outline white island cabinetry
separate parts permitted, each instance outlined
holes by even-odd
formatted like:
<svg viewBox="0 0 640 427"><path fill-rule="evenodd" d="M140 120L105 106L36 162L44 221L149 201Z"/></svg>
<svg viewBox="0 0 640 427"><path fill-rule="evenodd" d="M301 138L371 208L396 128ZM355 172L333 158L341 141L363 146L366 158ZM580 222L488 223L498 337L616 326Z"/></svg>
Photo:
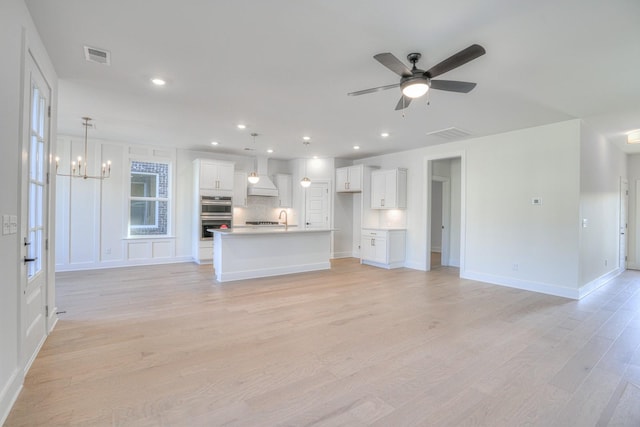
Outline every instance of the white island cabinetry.
<svg viewBox="0 0 640 427"><path fill-rule="evenodd" d="M331 229L317 230L313 229L281 228L240 228L229 230L212 230L214 235L214 242L213 253L215 277L218 282L223 282L311 271L330 269Z"/></svg>
<svg viewBox="0 0 640 427"><path fill-rule="evenodd" d="M405 255L406 229L362 229L361 234L361 263L389 269L401 267L404 265Z"/></svg>

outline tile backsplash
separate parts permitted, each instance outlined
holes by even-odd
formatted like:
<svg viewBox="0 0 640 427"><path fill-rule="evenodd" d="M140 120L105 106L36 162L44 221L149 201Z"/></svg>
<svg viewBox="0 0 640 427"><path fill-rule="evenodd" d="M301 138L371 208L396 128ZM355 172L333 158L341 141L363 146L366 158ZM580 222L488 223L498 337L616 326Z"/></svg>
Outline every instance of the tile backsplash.
<svg viewBox="0 0 640 427"><path fill-rule="evenodd" d="M278 197L251 196L247 196L247 207L236 207L233 211L233 221L235 225L244 225L246 221L278 221L278 217L279 213L282 209L277 206L278 201ZM291 213L291 209L286 209L289 215L289 222L291 223L292 216Z"/></svg>

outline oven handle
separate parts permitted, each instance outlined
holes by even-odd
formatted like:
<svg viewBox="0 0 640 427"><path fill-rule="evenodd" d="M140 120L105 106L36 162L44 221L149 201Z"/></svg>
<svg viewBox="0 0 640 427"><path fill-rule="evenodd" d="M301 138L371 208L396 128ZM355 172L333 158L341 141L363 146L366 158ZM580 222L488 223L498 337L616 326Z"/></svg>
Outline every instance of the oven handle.
<svg viewBox="0 0 640 427"><path fill-rule="evenodd" d="M201 198L201 205L210 206L231 206L233 201L227 200L222 201L218 200L202 200Z"/></svg>
<svg viewBox="0 0 640 427"><path fill-rule="evenodd" d="M222 220L232 220L233 216L228 214L201 214L200 219Z"/></svg>

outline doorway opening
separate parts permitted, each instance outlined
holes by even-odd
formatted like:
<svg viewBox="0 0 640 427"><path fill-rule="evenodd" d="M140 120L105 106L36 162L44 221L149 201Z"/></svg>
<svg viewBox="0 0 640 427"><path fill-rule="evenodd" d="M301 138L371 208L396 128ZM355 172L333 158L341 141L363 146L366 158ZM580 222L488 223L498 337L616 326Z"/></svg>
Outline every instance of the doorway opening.
<svg viewBox="0 0 640 427"><path fill-rule="evenodd" d="M464 251L464 216L463 212L464 208L464 157L460 154L427 159L427 207L426 212L427 234L427 272L434 268L447 267L462 268Z"/></svg>

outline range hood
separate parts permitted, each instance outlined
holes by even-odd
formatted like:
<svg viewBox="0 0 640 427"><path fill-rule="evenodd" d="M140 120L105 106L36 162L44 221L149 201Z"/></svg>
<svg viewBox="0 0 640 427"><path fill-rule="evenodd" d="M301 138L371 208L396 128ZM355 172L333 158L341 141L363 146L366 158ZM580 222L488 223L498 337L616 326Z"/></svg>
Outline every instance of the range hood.
<svg viewBox="0 0 640 427"><path fill-rule="evenodd" d="M257 173L259 177L259 182L255 184L248 183L247 192L247 196L261 196L278 197L278 189L267 175L267 169L268 159L264 157L257 157Z"/></svg>

